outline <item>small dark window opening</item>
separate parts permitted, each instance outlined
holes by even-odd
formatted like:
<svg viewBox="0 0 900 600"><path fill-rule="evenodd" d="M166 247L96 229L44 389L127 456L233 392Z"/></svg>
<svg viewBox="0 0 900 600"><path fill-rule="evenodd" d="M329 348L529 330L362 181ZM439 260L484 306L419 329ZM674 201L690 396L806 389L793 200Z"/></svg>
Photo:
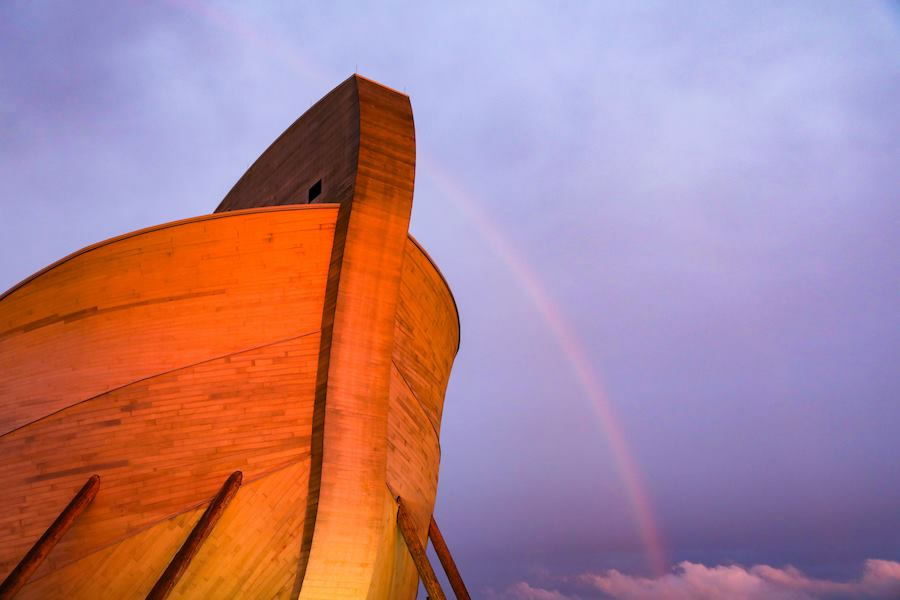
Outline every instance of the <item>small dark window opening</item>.
<svg viewBox="0 0 900 600"><path fill-rule="evenodd" d="M315 199L321 194L322 188L322 182L323 181L319 180L309 188L308 195L308 202L312 202Z"/></svg>

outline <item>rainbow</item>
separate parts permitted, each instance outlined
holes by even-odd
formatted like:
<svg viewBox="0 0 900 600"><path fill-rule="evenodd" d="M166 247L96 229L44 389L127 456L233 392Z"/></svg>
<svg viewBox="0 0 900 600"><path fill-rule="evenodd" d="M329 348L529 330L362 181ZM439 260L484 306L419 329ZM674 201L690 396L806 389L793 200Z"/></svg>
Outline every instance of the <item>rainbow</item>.
<svg viewBox="0 0 900 600"><path fill-rule="evenodd" d="M587 398L609 444L617 470L622 480L646 553L649 565L656 575L666 574L668 565L663 537L655 519L644 479L627 442L624 429L604 390L600 377L592 366L584 345L536 272L516 250L499 227L495 225L472 194L433 161L420 156L417 161L423 172L433 180L449 200L456 205L475 228L496 256L512 274L515 280L532 302L542 320L564 354Z"/></svg>
<svg viewBox="0 0 900 600"><path fill-rule="evenodd" d="M633 514L649 565L655 575L668 573L668 560L662 533L655 518L644 478L627 441L624 429L605 393L600 377L593 367L583 344L535 271L515 249L501 229L490 219L474 196L435 161L420 154L417 160L423 175L431 178L448 198L475 227L483 239L529 297L543 321L564 354L585 394L607 440ZM225 11L198 0L169 0L171 4L203 18L218 27L233 34L270 55L281 60L297 74L320 83L334 78L327 75L323 68L304 58L302 54L272 32L263 32L256 26L249 25Z"/></svg>

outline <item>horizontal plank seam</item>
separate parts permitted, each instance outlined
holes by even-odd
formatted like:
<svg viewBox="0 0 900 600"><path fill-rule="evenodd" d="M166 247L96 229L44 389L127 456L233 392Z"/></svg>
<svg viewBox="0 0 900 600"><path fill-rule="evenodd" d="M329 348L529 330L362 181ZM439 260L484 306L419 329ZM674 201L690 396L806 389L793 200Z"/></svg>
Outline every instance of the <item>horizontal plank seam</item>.
<svg viewBox="0 0 900 600"><path fill-rule="evenodd" d="M190 364L145 376L95 395L73 403L8 431L0 434L0 440L11 434L75 407L144 381L173 373L225 358L283 343L309 336L318 333L321 329L305 332L305 333L243 349L206 359Z"/></svg>
<svg viewBox="0 0 900 600"><path fill-rule="evenodd" d="M107 306L102 308L98 306L89 307L61 315L56 314L11 328L0 333L0 341L15 334L28 333L44 327L62 322L67 323L82 319L118 311L158 304L226 294L226 289L213 289L199 292L195 292L151 298L133 302Z"/></svg>

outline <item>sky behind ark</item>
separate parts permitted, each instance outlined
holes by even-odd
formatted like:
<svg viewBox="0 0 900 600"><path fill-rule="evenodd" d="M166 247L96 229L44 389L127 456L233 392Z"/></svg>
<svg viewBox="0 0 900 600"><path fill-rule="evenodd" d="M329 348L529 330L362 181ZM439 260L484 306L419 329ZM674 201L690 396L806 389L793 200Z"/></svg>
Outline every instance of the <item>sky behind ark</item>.
<svg viewBox="0 0 900 600"><path fill-rule="evenodd" d="M0 288L6 288L72 250L130 230L210 212L264 148L311 104L355 71L411 95L419 158L411 230L437 262L454 291L461 315L462 343L446 397L437 517L474 595L493 599L785 598L892 597L900 583L900 439L898 192L900 167L900 8L888 2L785 2L383 3L376 8L348 3L252 3L177 0L105 3L3 2L0 6Z"/></svg>

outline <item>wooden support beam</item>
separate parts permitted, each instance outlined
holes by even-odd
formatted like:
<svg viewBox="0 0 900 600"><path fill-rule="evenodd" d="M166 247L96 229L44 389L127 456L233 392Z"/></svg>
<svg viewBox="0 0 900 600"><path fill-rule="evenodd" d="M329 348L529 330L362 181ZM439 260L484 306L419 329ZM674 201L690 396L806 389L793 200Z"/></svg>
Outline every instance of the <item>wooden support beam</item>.
<svg viewBox="0 0 900 600"><path fill-rule="evenodd" d="M444 569L457 600L472 600L464 583L460 573L442 535L434 517L432 516L429 528L429 536L435 549L437 555Z"/></svg>
<svg viewBox="0 0 900 600"><path fill-rule="evenodd" d="M75 520L79 516L95 497L99 488L100 478L97 474L91 476L60 514L14 569L4 580L0 587L0 600L8 600L14 597L26 583L59 541L71 527Z"/></svg>
<svg viewBox="0 0 900 600"><path fill-rule="evenodd" d="M428 596L433 600L446 600L446 597L427 558L424 548L418 539L413 521L405 509L402 500L398 496L398 513L397 517L399 528L415 564L420 578L424 585Z"/></svg>
<svg viewBox="0 0 900 600"><path fill-rule="evenodd" d="M235 471L227 479L195 525L191 532L147 596L147 600L165 600L179 580L223 513L225 509L240 488L242 480L242 471Z"/></svg>

